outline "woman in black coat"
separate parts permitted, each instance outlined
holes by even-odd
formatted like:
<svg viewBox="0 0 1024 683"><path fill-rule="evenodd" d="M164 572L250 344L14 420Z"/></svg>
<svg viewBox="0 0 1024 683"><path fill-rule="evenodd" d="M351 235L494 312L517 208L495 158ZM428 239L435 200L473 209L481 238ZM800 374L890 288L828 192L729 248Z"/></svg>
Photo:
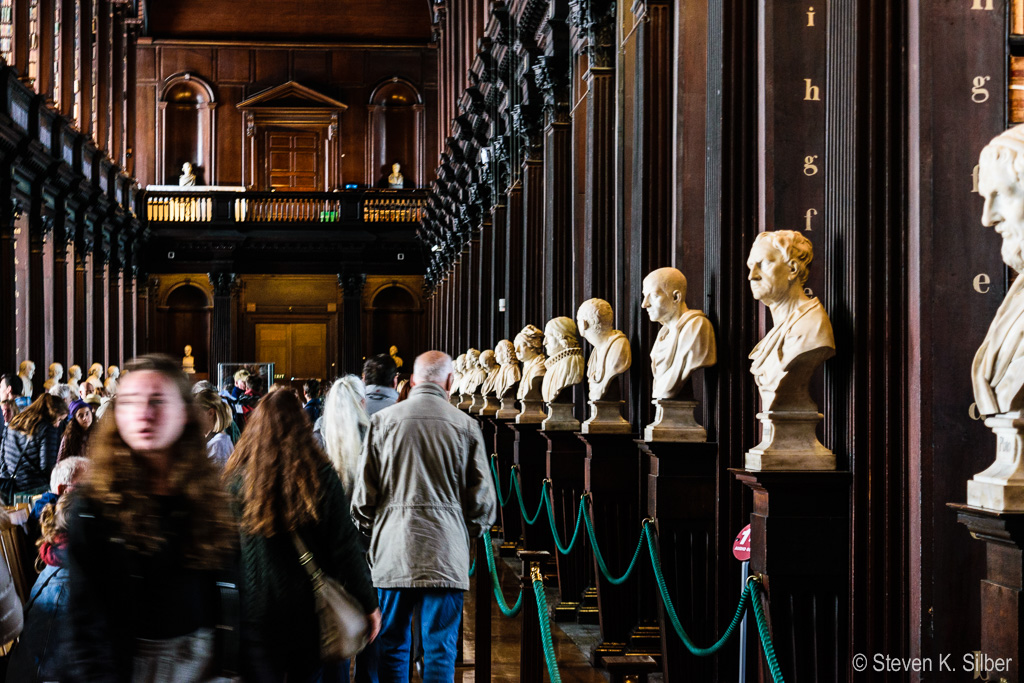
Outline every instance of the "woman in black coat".
<svg viewBox="0 0 1024 683"><path fill-rule="evenodd" d="M13 494L48 488L51 471L56 463L62 434L61 425L68 412L67 407L60 398L44 393L24 411L13 418L4 428L3 440L1 445L0 476L14 477Z"/></svg>

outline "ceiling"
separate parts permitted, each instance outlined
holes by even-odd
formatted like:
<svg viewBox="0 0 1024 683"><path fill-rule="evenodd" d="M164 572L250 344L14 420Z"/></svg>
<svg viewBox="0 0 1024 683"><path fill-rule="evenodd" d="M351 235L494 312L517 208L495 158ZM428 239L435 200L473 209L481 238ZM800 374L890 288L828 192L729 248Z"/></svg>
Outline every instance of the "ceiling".
<svg viewBox="0 0 1024 683"><path fill-rule="evenodd" d="M148 22L147 35L157 38L246 41L329 42L364 42L386 44L424 43L431 39L429 4L426 0L158 0L147 2Z"/></svg>

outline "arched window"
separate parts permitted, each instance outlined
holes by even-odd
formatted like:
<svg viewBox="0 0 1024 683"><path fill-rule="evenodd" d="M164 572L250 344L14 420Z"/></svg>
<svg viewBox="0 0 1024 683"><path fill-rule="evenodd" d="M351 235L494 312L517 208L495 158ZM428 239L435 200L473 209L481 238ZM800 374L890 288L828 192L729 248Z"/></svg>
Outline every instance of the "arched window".
<svg viewBox="0 0 1024 683"><path fill-rule="evenodd" d="M206 291L192 283L185 283L175 287L169 292L163 305L158 307L157 333L154 338L154 350L179 358L183 356L184 347L188 345L192 347L195 371L199 374L206 376L212 371L209 365L210 330L212 303Z"/></svg>
<svg viewBox="0 0 1024 683"><path fill-rule="evenodd" d="M164 84L159 103L160 112L157 135L159 140L157 164L157 185L177 185L182 172L182 167L186 162L192 165L192 172L196 177L195 185L215 185L213 162L214 125L213 114L216 104L213 91L209 84L192 74L184 73L169 77Z"/></svg>
<svg viewBox="0 0 1024 683"><path fill-rule="evenodd" d="M404 189L424 186L424 137L425 115L421 94L411 82L395 77L380 84L373 90L368 107L368 128L366 181L369 186L387 187L393 164L399 163L404 181Z"/></svg>
<svg viewBox="0 0 1024 683"><path fill-rule="evenodd" d="M414 295L406 288L394 284L383 287L372 296L370 307L372 322L370 345L371 353L387 353L391 345L398 346L400 356L409 359L411 368L411 361L422 351L421 344L422 308Z"/></svg>

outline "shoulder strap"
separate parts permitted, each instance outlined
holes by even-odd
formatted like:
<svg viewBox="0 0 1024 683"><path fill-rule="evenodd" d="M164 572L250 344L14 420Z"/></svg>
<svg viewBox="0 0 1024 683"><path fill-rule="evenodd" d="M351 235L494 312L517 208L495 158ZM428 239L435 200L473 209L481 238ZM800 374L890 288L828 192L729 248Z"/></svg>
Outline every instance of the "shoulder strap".
<svg viewBox="0 0 1024 683"><path fill-rule="evenodd" d="M312 554L307 548L297 533L293 531L291 534L294 545L299 555L299 561L308 573L313 584L314 590L318 590L322 582L322 571L317 564Z"/></svg>

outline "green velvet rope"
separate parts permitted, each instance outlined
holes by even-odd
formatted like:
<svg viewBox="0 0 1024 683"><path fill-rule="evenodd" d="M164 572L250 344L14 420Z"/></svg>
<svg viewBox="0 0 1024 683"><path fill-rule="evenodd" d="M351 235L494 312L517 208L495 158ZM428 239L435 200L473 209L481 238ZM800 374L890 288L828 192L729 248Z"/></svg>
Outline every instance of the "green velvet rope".
<svg viewBox="0 0 1024 683"><path fill-rule="evenodd" d="M768 667L775 683L785 683L778 662L761 602L761 592L764 586L753 576L748 582L748 590L752 583L754 587L754 593L751 597L751 601L755 615L759 634Z"/></svg>
<svg viewBox="0 0 1024 683"><path fill-rule="evenodd" d="M592 520L586 506L581 503L581 512L584 516L588 535L592 545L592 549L599 568L607 581L614 585L619 585L625 582L630 576L634 570L640 556L640 551L644 542L644 534L642 530L637 546L630 563L625 573L619 577L612 576L607 566L597 543ZM643 528L647 528L646 519Z"/></svg>
<svg viewBox="0 0 1024 683"><path fill-rule="evenodd" d="M577 541L584 513L585 503L585 497L581 497L580 505L577 514L574 531L571 539L567 547L563 547L557 530L555 524L553 508L550 499L545 493L545 499L547 502L547 508L550 526L556 548L561 554L566 555L570 553Z"/></svg>
<svg viewBox="0 0 1024 683"><path fill-rule="evenodd" d="M558 667L550 628L548 608L542 580L536 578L532 582L537 604L543 649L549 676L551 683L561 683L560 673Z"/></svg>
<svg viewBox="0 0 1024 683"><path fill-rule="evenodd" d="M475 575L476 571L476 566L477 558L474 558L471 564L471 566L469 570L468 576L472 578Z"/></svg>
<svg viewBox="0 0 1024 683"><path fill-rule="evenodd" d="M489 530L485 530L484 535L486 556L489 572L491 577L493 590L499 609L505 617L515 617L521 611L523 599L523 595L521 591L513 607L509 608L503 596L495 565L492 541Z"/></svg>
<svg viewBox="0 0 1024 683"><path fill-rule="evenodd" d="M512 484L510 483L508 494L502 498L501 489L500 478L495 465L497 458L497 454L492 454L490 464L492 475L494 479L499 503L502 508L506 507L510 500L513 492Z"/></svg>
<svg viewBox="0 0 1024 683"><path fill-rule="evenodd" d="M512 482L517 496L520 509L525 523L531 526L535 524L544 510L545 501L547 500L546 490L542 484L542 492L538 507L532 519L531 519L526 511L523 497L519 482L518 477L512 476Z"/></svg>

